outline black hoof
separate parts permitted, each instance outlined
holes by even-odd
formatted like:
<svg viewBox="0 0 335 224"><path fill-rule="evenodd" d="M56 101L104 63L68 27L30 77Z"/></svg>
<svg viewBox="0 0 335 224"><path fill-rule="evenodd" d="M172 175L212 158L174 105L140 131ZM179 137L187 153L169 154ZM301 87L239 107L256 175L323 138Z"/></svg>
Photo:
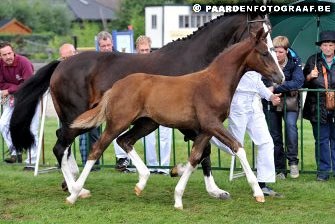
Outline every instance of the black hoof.
<svg viewBox="0 0 335 224"><path fill-rule="evenodd" d="M65 180L64 180L61 185L61 187L64 192L68 192L68 188L66 183Z"/></svg>

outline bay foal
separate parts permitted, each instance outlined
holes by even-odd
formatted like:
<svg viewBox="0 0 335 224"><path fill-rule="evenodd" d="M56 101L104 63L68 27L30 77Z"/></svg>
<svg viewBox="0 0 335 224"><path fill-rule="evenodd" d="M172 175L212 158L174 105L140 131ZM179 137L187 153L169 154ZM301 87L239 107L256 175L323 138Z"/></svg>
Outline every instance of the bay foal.
<svg viewBox="0 0 335 224"><path fill-rule="evenodd" d="M137 126L136 130L146 135L156 129L158 125L162 125L173 128L195 130L199 135L195 138L188 164L175 189L175 208L183 209L182 196L189 178L199 162L204 149L210 138L214 136L231 148L240 160L248 181L253 190L253 194L257 202L264 202L264 196L251 169L246 157L245 151L240 143L236 141L230 133L223 127L222 122L227 118L233 94L246 68L249 68L258 72L278 83L282 82L284 78L280 69L271 55L265 41L267 35L262 27L256 34L252 34L249 38L229 48L222 53L204 70L179 77L173 77L153 75L142 73L133 74L115 83L113 87L105 93L100 103L94 108L80 115L70 127L75 128L89 128L97 126L106 121L106 127L100 138L93 147L86 164L78 180L72 184L73 188L67 202L71 203L75 202L93 165L112 141L123 132L132 124ZM138 138L128 134L131 130L117 138L118 143L128 154L139 172L139 181L135 187L135 191L138 196L145 186L150 174L147 168L133 147ZM145 118L146 122L141 123L139 118Z"/></svg>

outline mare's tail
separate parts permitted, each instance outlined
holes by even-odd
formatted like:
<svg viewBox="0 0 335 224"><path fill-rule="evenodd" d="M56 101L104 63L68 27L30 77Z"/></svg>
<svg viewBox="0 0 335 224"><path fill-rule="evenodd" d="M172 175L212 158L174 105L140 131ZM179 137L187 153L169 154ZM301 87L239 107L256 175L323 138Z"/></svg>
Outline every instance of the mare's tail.
<svg viewBox="0 0 335 224"><path fill-rule="evenodd" d="M19 90L14 94L15 99L14 110L12 116L10 120L10 128L9 128L13 144L18 150L30 148L34 143L34 137L30 130L30 126L37 107L39 101L42 96L47 90L50 84L50 80L53 73L60 61L53 61L39 69L35 75L23 83Z"/></svg>
<svg viewBox="0 0 335 224"><path fill-rule="evenodd" d="M106 119L107 106L110 99L109 99L110 94L109 94L111 90L107 91L106 91L101 100L99 104L95 107L83 113L76 118L73 122L70 127L72 128L87 129L94 127L96 127L103 123Z"/></svg>

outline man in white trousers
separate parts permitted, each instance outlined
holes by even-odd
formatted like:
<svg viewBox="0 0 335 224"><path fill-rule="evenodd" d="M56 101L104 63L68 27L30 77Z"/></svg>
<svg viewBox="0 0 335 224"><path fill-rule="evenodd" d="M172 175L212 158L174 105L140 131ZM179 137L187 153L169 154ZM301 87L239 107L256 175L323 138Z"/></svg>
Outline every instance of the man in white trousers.
<svg viewBox="0 0 335 224"><path fill-rule="evenodd" d="M257 159L257 176L258 182L265 196L282 197L282 195L276 192L266 185L266 183L274 183L276 176L274 160L274 146L272 138L270 134L262 107L261 98L264 98L269 101L271 100L274 105L278 105L280 102L279 94L273 94L270 89L266 88L261 79L261 74L254 71L248 71L243 76L239 83L231 103L230 112L228 119L228 129L233 136L243 145L245 133L246 130L252 140L258 148ZM223 150L227 151L227 146L214 137L210 141L219 148Z"/></svg>
<svg viewBox="0 0 335 224"><path fill-rule="evenodd" d="M159 159L157 159L156 146L156 135L155 131L144 137L146 157L146 166L169 166L170 162L171 147L172 137L172 129L164 126L159 126L158 134L160 141L159 147L160 151L159 155ZM151 38L142 35L137 38L136 43L136 49L137 53L141 54L145 54L150 53L151 49ZM169 173L169 169L163 169L149 168L150 172L153 173L168 175Z"/></svg>
<svg viewBox="0 0 335 224"><path fill-rule="evenodd" d="M14 106L14 101L15 99L13 95L19 88L21 84L27 80L32 76L34 72L32 63L25 57L15 53L12 46L9 42L0 42L0 82L1 98L3 105L3 111L2 115L0 119L0 130L10 152L11 157L4 160L8 163L16 163L14 162L22 163L22 155L17 153L15 148L12 143L11 137L9 131L9 124L12 114ZM34 136L34 145L28 150L28 155L25 161L26 164L30 164L32 165L36 163L36 156L37 151L38 137L39 119L40 107L38 106L35 114L33 118L31 126L31 130ZM26 171L34 167L25 167Z"/></svg>

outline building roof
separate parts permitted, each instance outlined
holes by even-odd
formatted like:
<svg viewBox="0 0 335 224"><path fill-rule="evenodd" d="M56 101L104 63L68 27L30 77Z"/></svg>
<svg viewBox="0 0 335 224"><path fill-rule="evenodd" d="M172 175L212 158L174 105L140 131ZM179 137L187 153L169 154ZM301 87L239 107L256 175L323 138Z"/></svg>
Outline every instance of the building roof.
<svg viewBox="0 0 335 224"><path fill-rule="evenodd" d="M74 14L75 18L79 20L111 20L116 19L116 15L114 9L110 8L105 5L100 3L96 0L66 0L67 3L69 7Z"/></svg>
<svg viewBox="0 0 335 224"><path fill-rule="evenodd" d="M32 32L32 30L28 27L23 24L14 18L12 19L6 19L0 20L0 33L17 34L31 34Z"/></svg>
<svg viewBox="0 0 335 224"><path fill-rule="evenodd" d="M99 3L117 12L118 10L119 12L121 5L121 1L123 0L95 0Z"/></svg>

